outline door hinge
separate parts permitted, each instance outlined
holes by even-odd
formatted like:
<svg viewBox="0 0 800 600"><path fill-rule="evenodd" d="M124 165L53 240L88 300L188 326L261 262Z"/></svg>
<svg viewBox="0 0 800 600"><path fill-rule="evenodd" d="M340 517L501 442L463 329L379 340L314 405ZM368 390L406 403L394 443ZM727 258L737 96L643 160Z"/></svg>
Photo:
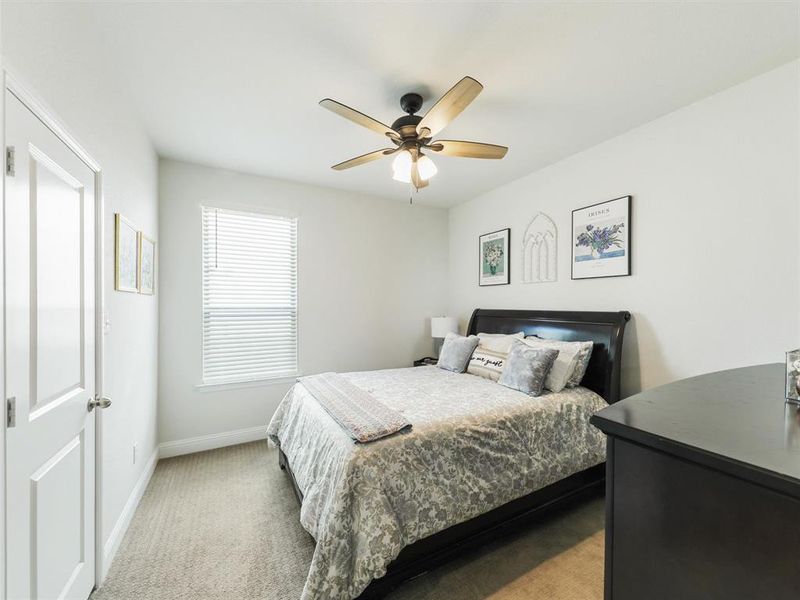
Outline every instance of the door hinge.
<svg viewBox="0 0 800 600"><path fill-rule="evenodd" d="M11 176L15 176L15 146L8 146L6 149L6 175Z"/></svg>
<svg viewBox="0 0 800 600"><path fill-rule="evenodd" d="M6 412L7 422L7 428L12 428L16 426L16 397L11 397L7 399L7 408Z"/></svg>

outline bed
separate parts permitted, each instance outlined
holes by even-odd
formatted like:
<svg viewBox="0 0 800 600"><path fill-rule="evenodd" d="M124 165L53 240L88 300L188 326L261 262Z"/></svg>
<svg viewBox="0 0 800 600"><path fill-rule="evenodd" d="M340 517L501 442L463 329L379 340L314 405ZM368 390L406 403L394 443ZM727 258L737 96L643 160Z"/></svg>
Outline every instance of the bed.
<svg viewBox="0 0 800 600"><path fill-rule="evenodd" d="M624 326L631 316L626 312L584 312L497 310L475 309L467 333L514 333L519 331L551 339L595 342L591 359L581 386L533 398L470 374L454 374L432 366L343 374L352 383L406 416L414 424L411 430L367 444L354 444L299 382L280 405L268 428L269 437L279 446L279 465L288 473L301 504L301 523L317 542L302 600L380 598L405 580L418 575L464 551L476 547L569 500L599 487L604 479L604 436L588 424L591 414L619 398L620 361Z"/></svg>

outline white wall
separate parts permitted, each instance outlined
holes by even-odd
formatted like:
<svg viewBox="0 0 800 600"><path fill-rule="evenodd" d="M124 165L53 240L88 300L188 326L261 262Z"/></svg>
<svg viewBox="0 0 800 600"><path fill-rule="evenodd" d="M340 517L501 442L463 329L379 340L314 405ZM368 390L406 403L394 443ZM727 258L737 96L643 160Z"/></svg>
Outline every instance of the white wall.
<svg viewBox="0 0 800 600"><path fill-rule="evenodd" d="M195 389L201 382L201 205L241 207L288 212L299 217L299 351L301 372L346 371L405 366L432 351L428 317L445 313L447 264L447 213L443 210L385 200L340 191L264 178L163 159L160 164L160 244L159 295L161 322L159 341L159 430L162 443L265 425L279 402L290 386L290 382L208 392Z"/></svg>
<svg viewBox="0 0 800 600"><path fill-rule="evenodd" d="M483 195L450 211L450 266L449 311L464 322L474 307L598 310L630 310L634 317L627 330L623 361L623 395L695 374L749 364L783 361L783 352L800 344L798 281L798 62L794 62L739 85ZM633 277L570 281L571 210L628 194L633 195ZM558 226L558 283L521 284L521 235L538 210L550 215ZM512 227L511 286L477 287L478 235L506 227Z"/></svg>
<svg viewBox="0 0 800 600"><path fill-rule="evenodd" d="M6 496L5 475L6 458L5 454L6 442L6 427L0 427L0 514L5 515L5 500ZM3 45L3 10L2 3L0 3L0 66L4 66L2 53ZM0 590L4 590L0 594L0 598L4 598L4 592L6 584L5 567L0 572ZM0 565L6 565L6 543L0 543ZM3 229L0 233L0 256L4 262L4 249L5 245L3 224ZM0 540L6 540L5 519L4 517L0 519ZM5 118L1 118L0 123L0 138L5 144ZM0 364L5 365L5 344L0 344ZM0 385L5 391L5 369L3 366L0 370ZM0 97L0 114L5 115L5 96L3 93ZM0 335L5 339L4 322L0 322ZM4 203L4 186L0 195ZM4 223L4 219L0 217L0 222ZM0 301L1 306L4 301Z"/></svg>
<svg viewBox="0 0 800 600"><path fill-rule="evenodd" d="M102 487L101 524L102 539L108 550L112 550L109 538L137 481L151 456L156 450L157 346L158 312L157 298L113 291L114 277L114 212L120 212L154 238L158 238L157 187L157 159L150 142L122 94L115 88L109 67L92 47L85 26L67 5L3 3L2 35L4 60L54 111L102 168L105 209L104 240L105 305L110 319L110 331L105 337L104 392L113 399L113 406L102 414L102 438L100 442ZM132 447L134 442L138 443L138 459L134 465Z"/></svg>

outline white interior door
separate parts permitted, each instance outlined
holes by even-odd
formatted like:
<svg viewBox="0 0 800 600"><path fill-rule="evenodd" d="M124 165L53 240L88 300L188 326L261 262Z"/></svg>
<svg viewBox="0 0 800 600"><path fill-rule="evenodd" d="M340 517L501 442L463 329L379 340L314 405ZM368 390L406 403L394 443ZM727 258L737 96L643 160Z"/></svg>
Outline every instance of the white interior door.
<svg viewBox="0 0 800 600"><path fill-rule="evenodd" d="M15 148L15 174L6 174L5 239L6 399L14 397L15 423L7 424L6 471L7 599L86 599L94 586L95 413L86 409L95 392L94 197L94 173L75 154L11 93L6 91L6 144Z"/></svg>

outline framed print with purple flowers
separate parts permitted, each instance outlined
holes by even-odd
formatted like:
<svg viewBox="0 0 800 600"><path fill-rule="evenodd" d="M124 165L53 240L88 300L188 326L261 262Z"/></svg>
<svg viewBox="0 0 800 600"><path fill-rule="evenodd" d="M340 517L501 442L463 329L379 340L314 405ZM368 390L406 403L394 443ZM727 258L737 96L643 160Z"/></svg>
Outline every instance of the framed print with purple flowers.
<svg viewBox="0 0 800 600"><path fill-rule="evenodd" d="M509 261L510 228L508 228L479 236L479 286L502 285L510 284Z"/></svg>
<svg viewBox="0 0 800 600"><path fill-rule="evenodd" d="M631 195L577 209L572 211L572 279L584 279L606 277L627 276L631 274Z"/></svg>

